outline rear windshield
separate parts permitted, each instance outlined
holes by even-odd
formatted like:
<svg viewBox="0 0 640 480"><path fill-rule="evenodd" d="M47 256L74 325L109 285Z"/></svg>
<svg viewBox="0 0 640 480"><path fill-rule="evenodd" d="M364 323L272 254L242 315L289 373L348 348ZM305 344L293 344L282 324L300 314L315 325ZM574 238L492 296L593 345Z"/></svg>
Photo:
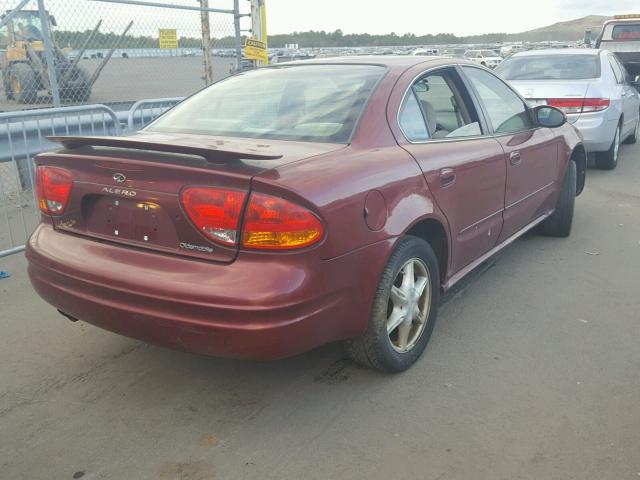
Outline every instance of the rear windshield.
<svg viewBox="0 0 640 480"><path fill-rule="evenodd" d="M571 80L599 78L600 74L600 64L598 55L549 55L513 57L504 61L495 72L506 80Z"/></svg>
<svg viewBox="0 0 640 480"><path fill-rule="evenodd" d="M386 71L384 67L365 65L308 65L258 69L235 76L215 84L191 97L168 112L149 126L147 130L156 131L190 133L237 137L337 143L348 143L363 109L376 84Z"/></svg>
<svg viewBox="0 0 640 480"><path fill-rule="evenodd" d="M612 34L612 39L615 41L636 41L640 40L640 24L626 24L624 25L620 25L614 26Z"/></svg>

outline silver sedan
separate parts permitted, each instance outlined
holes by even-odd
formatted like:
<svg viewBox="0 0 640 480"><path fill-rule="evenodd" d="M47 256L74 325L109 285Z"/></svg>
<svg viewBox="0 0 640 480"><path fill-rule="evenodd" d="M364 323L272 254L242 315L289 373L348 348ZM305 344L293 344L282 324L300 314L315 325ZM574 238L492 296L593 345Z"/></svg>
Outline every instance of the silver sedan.
<svg viewBox="0 0 640 480"><path fill-rule="evenodd" d="M502 63L495 72L509 82L532 105L548 104L559 108L567 114L568 119L583 135L585 148L596 154L596 167L604 169L613 169L617 166L620 143L634 143L640 134L640 97L637 90L631 85L629 76L615 55L606 50L584 49L551 49L517 53Z"/></svg>

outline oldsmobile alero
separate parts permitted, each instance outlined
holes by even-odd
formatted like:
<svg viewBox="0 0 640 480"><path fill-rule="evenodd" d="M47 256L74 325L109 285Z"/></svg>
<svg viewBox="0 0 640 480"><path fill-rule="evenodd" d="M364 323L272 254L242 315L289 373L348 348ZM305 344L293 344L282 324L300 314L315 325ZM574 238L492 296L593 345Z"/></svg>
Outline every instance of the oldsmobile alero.
<svg viewBox="0 0 640 480"><path fill-rule="evenodd" d="M584 186L586 157L579 135L560 111L547 105L531 109L515 91L486 68L462 60L406 56L312 61L280 65L239 74L206 88L165 113L140 132L124 137L55 137L63 148L36 158L37 195L43 219L27 245L30 278L38 294L67 317L151 343L213 356L270 359L292 356L329 342L343 341L352 359L387 373L401 371L413 364L426 348L436 320L439 297L483 261L534 227L544 234L561 237L570 235L575 199Z"/></svg>

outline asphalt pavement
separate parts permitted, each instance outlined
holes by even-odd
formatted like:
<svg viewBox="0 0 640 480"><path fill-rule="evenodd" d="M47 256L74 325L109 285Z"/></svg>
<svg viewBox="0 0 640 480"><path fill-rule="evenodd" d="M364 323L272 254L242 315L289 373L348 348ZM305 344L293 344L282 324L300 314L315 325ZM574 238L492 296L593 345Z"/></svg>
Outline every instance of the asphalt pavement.
<svg viewBox="0 0 640 480"><path fill-rule="evenodd" d="M94 85L89 103L109 104L130 103L143 99L153 99L186 96L205 87L204 77L203 57L189 57L125 58L112 58L107 64ZM39 102L29 105L21 105L14 101L7 100L3 89L0 93L0 111L10 111L28 108L51 108L51 97L47 98L44 91L40 92ZM212 69L214 81L227 77L235 66L236 58L225 58L213 57ZM87 59L80 62L79 66L91 76L101 62L101 59Z"/></svg>
<svg viewBox="0 0 640 480"><path fill-rule="evenodd" d="M577 201L573 234L568 240L527 235L483 266L446 298L430 344L422 359L404 375L384 375L358 367L342 357L340 346L332 345L292 359L271 363L220 360L175 352L111 334L81 322L71 324L38 298L28 283L23 255L0 259L0 270L10 270L12 278L0 280L0 477L8 479L164 479L195 480L224 479L387 479L454 480L545 479L640 479L640 146L624 146L617 171L588 170L587 189Z"/></svg>

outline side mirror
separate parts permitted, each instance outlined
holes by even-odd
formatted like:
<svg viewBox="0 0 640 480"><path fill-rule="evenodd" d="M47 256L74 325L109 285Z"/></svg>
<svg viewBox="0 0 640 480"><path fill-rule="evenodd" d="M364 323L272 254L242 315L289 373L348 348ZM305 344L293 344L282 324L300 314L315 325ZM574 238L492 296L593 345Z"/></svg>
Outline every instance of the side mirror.
<svg viewBox="0 0 640 480"><path fill-rule="evenodd" d="M55 18L53 15L50 15L49 18L50 18L50 22L53 27L57 27L58 26Z"/></svg>
<svg viewBox="0 0 640 480"><path fill-rule="evenodd" d="M550 128L558 128L565 124L567 120L566 115L560 110L552 106L542 105L534 108L535 117L539 126Z"/></svg>

